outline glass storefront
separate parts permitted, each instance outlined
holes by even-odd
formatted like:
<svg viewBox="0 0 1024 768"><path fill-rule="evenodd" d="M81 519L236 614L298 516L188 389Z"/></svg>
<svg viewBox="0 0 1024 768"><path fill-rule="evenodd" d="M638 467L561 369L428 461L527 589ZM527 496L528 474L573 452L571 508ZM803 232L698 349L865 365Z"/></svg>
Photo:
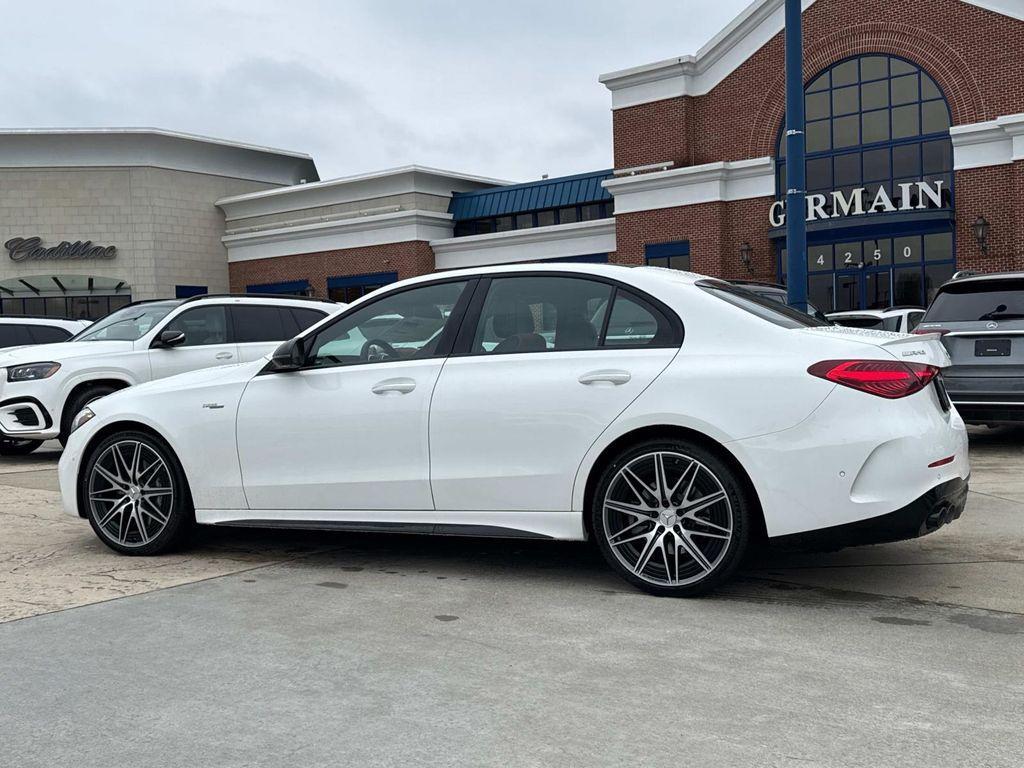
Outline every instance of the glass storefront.
<svg viewBox="0 0 1024 768"><path fill-rule="evenodd" d="M955 239L953 229L953 183L949 109L941 90L929 75L910 62L893 56L865 55L840 62L811 80L805 90L807 129L807 193L825 200L816 217L820 220L808 224L808 298L826 311L879 308L897 305L926 306L940 283L950 278L955 270ZM856 190L862 190L865 210L859 216L836 210L836 192L849 201ZM780 136L777 167L777 199L785 198L786 180L785 141ZM866 210L882 189L892 205L876 212ZM786 252L784 239L778 239L779 277L785 283ZM922 182L939 191L938 202L924 194L916 182Z"/></svg>
<svg viewBox="0 0 1024 768"><path fill-rule="evenodd" d="M953 232L947 231L924 234L831 243L812 244L808 246L808 299L826 311L885 308L891 306L927 306L940 285L951 278L955 270ZM782 249L780 271L784 271L786 252Z"/></svg>
<svg viewBox="0 0 1024 768"><path fill-rule="evenodd" d="M30 315L61 318L96 320L132 302L131 288L125 282L117 279L76 275L34 275L20 278L11 278L0 282L0 315Z"/></svg>

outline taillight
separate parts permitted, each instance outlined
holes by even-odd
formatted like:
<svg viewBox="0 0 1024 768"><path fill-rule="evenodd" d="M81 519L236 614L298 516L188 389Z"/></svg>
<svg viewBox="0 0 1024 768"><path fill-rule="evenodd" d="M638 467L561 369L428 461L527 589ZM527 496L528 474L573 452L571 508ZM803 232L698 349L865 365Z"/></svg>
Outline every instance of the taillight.
<svg viewBox="0 0 1024 768"><path fill-rule="evenodd" d="M829 360L816 363L808 368L808 373L835 383L878 396L891 399L901 398L923 390L935 377L939 371L937 367L920 363L907 363L898 361L870 360Z"/></svg>
<svg viewBox="0 0 1024 768"><path fill-rule="evenodd" d="M951 332L949 329L942 328L928 329L922 329L919 327L912 331L912 334L917 335L925 335L935 333L940 334L938 335L943 336Z"/></svg>

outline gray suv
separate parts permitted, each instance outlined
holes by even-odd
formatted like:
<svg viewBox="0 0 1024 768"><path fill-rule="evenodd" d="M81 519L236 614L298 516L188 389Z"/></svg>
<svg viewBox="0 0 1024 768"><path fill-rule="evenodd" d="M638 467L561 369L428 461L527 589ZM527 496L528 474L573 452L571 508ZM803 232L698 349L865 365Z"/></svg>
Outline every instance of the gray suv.
<svg viewBox="0 0 1024 768"><path fill-rule="evenodd" d="M915 333L939 332L954 365L942 373L948 395L966 422L978 424L1024 423L1024 272L972 276L957 278L941 286Z"/></svg>

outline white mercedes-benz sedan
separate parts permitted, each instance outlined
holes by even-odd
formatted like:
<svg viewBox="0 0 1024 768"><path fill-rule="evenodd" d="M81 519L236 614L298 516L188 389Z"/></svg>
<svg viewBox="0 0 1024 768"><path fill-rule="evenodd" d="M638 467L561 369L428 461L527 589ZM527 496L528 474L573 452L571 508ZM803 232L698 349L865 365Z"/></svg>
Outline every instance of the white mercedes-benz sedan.
<svg viewBox="0 0 1024 768"><path fill-rule="evenodd" d="M640 589L659 595L699 595L729 578L754 540L830 548L919 537L961 516L970 470L965 426L945 395L939 373L950 361L938 338L836 327L720 280L659 268L550 264L454 271L407 280L367 295L342 312L309 328L264 360L176 376L114 393L79 411L59 466L66 511L88 519L103 543L122 554L159 554L180 543L193 524L595 540L611 568Z"/></svg>

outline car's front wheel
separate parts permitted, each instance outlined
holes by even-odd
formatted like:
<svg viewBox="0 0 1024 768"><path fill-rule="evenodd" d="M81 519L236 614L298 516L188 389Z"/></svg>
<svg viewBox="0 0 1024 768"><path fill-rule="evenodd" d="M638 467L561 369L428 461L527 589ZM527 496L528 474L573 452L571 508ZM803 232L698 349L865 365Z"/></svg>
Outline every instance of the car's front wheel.
<svg viewBox="0 0 1024 768"><path fill-rule="evenodd" d="M699 444L681 440L661 440L642 443L623 451L604 471L593 498L591 512L591 530L607 562L626 580L648 593L664 596L696 596L715 588L729 578L741 561L748 543L752 510L740 477L726 462Z"/></svg>
<svg viewBox="0 0 1024 768"><path fill-rule="evenodd" d="M168 551L180 543L192 525L194 514L190 494L183 470L170 448L162 440L143 432L128 431L110 435L91 450L80 476L80 499L93 530L105 545L120 553L134 555L152 555Z"/></svg>
<svg viewBox="0 0 1024 768"><path fill-rule="evenodd" d="M0 456L22 456L27 455L33 452L44 443L40 440L34 440L0 437Z"/></svg>

